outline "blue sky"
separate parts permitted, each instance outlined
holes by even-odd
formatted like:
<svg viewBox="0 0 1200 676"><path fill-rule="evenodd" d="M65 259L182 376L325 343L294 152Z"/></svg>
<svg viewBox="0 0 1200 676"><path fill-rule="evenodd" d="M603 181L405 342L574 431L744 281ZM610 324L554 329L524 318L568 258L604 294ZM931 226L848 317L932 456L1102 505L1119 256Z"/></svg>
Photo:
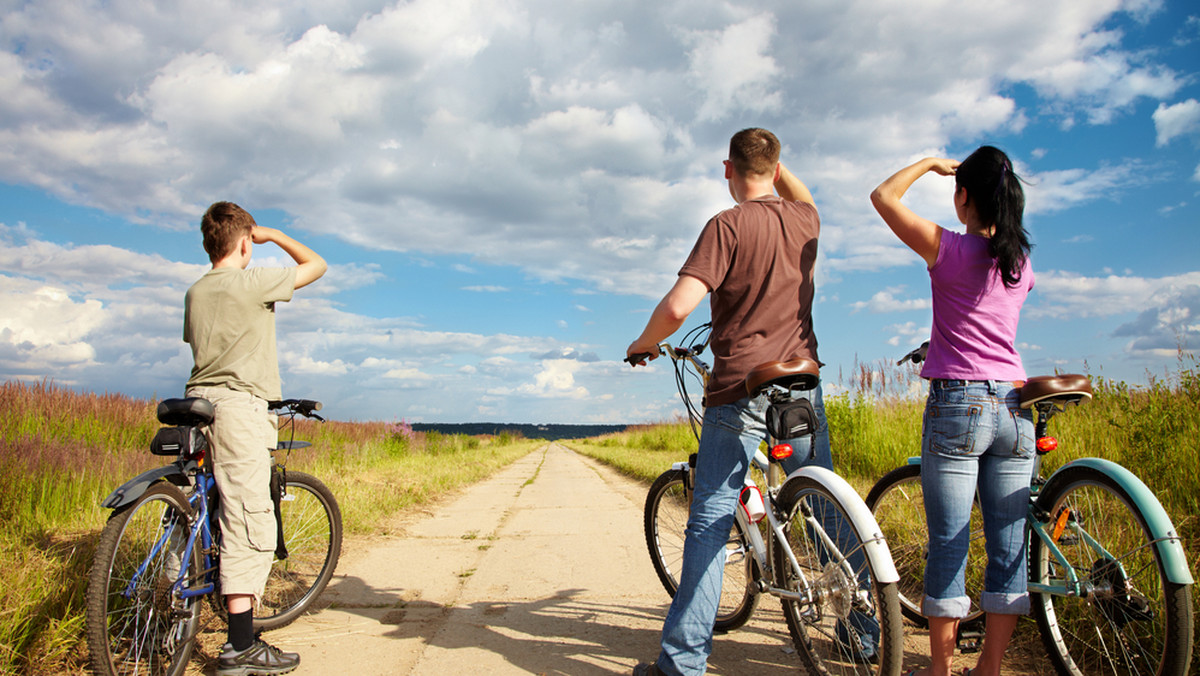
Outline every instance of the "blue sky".
<svg viewBox="0 0 1200 676"><path fill-rule="evenodd" d="M962 157L984 142L1007 149L1026 180L1037 285L1023 312L1019 343L1029 374L1082 371L1137 383L1174 372L1179 349L1200 346L1200 14L1191 2L1144 0L1016 0L1004 3L846 1L837 3L460 0L171 3L169 8L129 0L5 2L0 25L0 376L147 397L179 396L192 363L181 333L183 292L208 268L198 232L199 215L213 200L236 200L264 224L283 228L327 257L330 273L277 311L285 395L322 399L334 419L616 423L664 420L681 411L666 364L633 371L620 361L710 216L731 203L721 172L729 135L745 126L767 126L784 142L783 161L813 190L823 220L815 318L828 393L845 387L855 364L895 359L929 330L928 275L871 210L868 193L896 169L926 154ZM955 227L949 178L918 181L907 197L914 210ZM281 251L257 246L255 264L280 264Z"/></svg>

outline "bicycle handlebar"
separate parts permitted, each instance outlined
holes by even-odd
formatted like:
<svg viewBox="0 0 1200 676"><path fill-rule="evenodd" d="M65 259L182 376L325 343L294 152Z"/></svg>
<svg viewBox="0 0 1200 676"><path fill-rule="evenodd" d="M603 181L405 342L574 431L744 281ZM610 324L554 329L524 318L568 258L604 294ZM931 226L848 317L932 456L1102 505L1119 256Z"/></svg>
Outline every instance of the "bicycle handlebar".
<svg viewBox="0 0 1200 676"><path fill-rule="evenodd" d="M313 400L301 399L286 399L284 400L267 402L270 410L278 410L282 409L292 413L297 413L306 417L318 420L324 422L323 418L314 412L322 409L322 402Z"/></svg>
<svg viewBox="0 0 1200 676"><path fill-rule="evenodd" d="M929 345L929 341L925 341L917 348L907 354L898 361L896 365L900 365L907 361L911 361L915 364L921 363L926 357Z"/></svg>
<svg viewBox="0 0 1200 676"><path fill-rule="evenodd" d="M653 356L652 353L646 352L628 356L623 361L634 367L643 362L649 359Z"/></svg>

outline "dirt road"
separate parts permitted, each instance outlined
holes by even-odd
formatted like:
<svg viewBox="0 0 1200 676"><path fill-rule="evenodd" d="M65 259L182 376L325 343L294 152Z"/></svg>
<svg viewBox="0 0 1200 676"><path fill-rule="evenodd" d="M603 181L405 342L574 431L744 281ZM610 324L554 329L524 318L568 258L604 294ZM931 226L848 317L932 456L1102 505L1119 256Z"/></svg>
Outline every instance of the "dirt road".
<svg viewBox="0 0 1200 676"><path fill-rule="evenodd" d="M266 637L274 644L302 655L299 675L401 675L628 674L637 661L653 659L669 599L654 574L644 544L642 516L646 487L558 444L549 444L482 482L421 513L409 514L395 524L395 537L348 540L337 574L320 603L330 606ZM715 675L752 674L756 676L797 673L800 667L776 601L764 599L747 627L717 637L708 672ZM926 639L907 628L910 650L905 666L925 664Z"/></svg>
<svg viewBox="0 0 1200 676"><path fill-rule="evenodd" d="M643 543L642 510L646 487L558 444L549 444L484 481L421 513L408 515L396 525L397 536L348 541L341 564L322 601L331 606L267 637L273 643L303 655L299 675L514 674L628 674L637 661L654 658L668 598L654 574ZM793 674L799 665L777 607L766 601L746 628L717 638L710 674Z"/></svg>

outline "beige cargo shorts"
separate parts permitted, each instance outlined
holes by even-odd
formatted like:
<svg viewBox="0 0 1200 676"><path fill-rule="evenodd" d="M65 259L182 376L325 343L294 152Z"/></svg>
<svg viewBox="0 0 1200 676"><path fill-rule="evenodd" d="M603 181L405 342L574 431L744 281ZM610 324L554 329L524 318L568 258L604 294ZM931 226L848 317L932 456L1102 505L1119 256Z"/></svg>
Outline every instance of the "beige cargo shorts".
<svg viewBox="0 0 1200 676"><path fill-rule="evenodd" d="M220 550L220 579L222 594L254 595L256 602L261 599L274 558L277 530L270 492L271 450L277 445L277 417L268 410L266 401L254 395L221 387L193 387L187 391L187 396L207 399L214 405L215 420L206 430L210 446L207 457L211 462L220 497L221 508L219 522L222 534Z"/></svg>

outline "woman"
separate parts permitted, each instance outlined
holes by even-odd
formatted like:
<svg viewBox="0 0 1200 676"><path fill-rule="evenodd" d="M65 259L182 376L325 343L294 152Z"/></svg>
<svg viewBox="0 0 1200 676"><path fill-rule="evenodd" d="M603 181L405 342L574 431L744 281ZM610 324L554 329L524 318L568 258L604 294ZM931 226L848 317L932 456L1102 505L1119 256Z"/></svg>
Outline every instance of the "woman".
<svg viewBox="0 0 1200 676"><path fill-rule="evenodd" d="M923 425L922 482L930 541L925 574L923 612L929 618L933 676L946 676L951 670L959 619L968 613L970 602L964 584L972 501L978 489L988 556L981 606L987 614L984 646L972 676L995 676L1019 616L1029 613L1024 528L1034 453L1033 425L1029 413L1018 408L1018 390L1026 375L1014 345L1020 309L1035 279L1030 266L1028 234L1022 223L1025 195L1008 157L995 147L983 146L962 162L928 157L901 170L881 184L870 196L875 208L898 237L926 261L932 285L933 323L928 352L921 375L931 381ZM954 203L958 219L967 227L965 235L948 230L915 214L899 201L908 188L927 172L956 177Z"/></svg>

